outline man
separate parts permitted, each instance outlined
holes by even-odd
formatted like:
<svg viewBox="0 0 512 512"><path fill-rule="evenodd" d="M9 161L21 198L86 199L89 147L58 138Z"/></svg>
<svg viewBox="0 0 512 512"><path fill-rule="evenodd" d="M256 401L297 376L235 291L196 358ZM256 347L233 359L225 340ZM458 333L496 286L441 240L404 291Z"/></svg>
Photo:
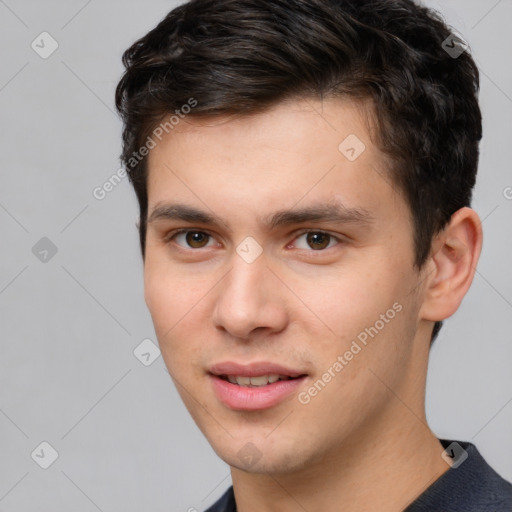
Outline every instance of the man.
<svg viewBox="0 0 512 512"><path fill-rule="evenodd" d="M470 206L482 129L478 99L478 71L462 40L452 33L435 13L408 0L193 0L171 11L162 22L123 54L126 71L116 90L116 102L124 122L122 160L127 167L140 204L140 240L144 263L145 295L165 363L188 410L216 452L231 468L233 485L209 511L463 511L512 511L512 485L495 473L471 443L440 439L429 429L425 415L425 386L429 350L444 320L455 313L471 284L482 246L481 222Z"/></svg>

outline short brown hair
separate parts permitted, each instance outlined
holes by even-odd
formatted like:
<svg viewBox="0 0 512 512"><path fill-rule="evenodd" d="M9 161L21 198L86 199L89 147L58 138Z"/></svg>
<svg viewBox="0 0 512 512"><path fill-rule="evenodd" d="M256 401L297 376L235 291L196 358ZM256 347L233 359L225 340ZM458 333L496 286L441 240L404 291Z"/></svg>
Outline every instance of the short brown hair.
<svg viewBox="0 0 512 512"><path fill-rule="evenodd" d="M479 76L477 67L466 50L456 58L442 46L453 34L438 14L409 0L213 0L192 0L174 9L153 29L124 52L123 60L126 70L116 89L116 105L124 123L122 161L127 168L140 205L140 245L144 258L147 216L147 159L133 157L165 115L179 110L193 98L196 103L189 116L248 115L262 111L289 97L320 98L339 95L372 99L379 128L379 146L394 161L392 179L410 207L414 225L415 264L419 269L428 258L433 237L446 226L455 211L470 204L477 171L482 124L478 102ZM443 322L436 322L432 335L433 342Z"/></svg>

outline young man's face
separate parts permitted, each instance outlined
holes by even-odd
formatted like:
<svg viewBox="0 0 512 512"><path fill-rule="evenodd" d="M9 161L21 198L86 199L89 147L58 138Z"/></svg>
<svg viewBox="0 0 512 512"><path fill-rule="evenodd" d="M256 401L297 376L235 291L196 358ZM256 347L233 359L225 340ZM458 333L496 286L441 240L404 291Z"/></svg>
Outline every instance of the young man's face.
<svg viewBox="0 0 512 512"><path fill-rule="evenodd" d="M355 441L385 436L400 437L401 429L417 424L423 410L423 393L431 325L421 320L425 273L414 269L413 233L410 212L401 195L385 173L385 158L372 143L359 109L351 101L331 100L321 102L303 100L284 103L263 114L237 119L200 120L187 117L154 148L149 156L148 221L145 263L145 295L165 362L189 411L219 456L232 466L255 472L292 472L347 450ZM340 218L310 220L275 214L313 208L322 209L339 206ZM239 386L251 376L286 374L297 378L256 387ZM170 207L178 204L219 220L172 218ZM181 228L190 232L170 237Z"/></svg>

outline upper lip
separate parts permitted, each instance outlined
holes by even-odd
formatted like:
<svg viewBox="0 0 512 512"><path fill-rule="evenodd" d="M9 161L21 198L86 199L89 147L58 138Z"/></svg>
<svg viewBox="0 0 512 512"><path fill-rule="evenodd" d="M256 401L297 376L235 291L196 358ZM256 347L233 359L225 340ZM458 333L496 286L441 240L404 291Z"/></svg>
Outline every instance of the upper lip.
<svg viewBox="0 0 512 512"><path fill-rule="evenodd" d="M306 373L295 370L270 362L255 362L248 364L240 364L228 361L226 362L222 362L212 365L209 370L211 374L219 376L223 375L232 376L257 377L258 376L275 374L294 378L305 374Z"/></svg>

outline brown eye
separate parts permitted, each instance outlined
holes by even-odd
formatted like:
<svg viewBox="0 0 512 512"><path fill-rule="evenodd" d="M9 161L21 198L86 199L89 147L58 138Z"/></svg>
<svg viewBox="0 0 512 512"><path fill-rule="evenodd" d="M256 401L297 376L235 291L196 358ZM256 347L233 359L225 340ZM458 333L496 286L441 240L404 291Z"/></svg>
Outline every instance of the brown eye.
<svg viewBox="0 0 512 512"><path fill-rule="evenodd" d="M197 232L191 231L186 234L186 241L191 247L195 248L199 248L204 247L208 240L208 235L204 233L200 232Z"/></svg>
<svg viewBox="0 0 512 512"><path fill-rule="evenodd" d="M311 232L307 234L307 242L312 249L318 250L325 249L329 244L331 238L329 234L321 232Z"/></svg>
<svg viewBox="0 0 512 512"><path fill-rule="evenodd" d="M187 230L183 230L173 235L169 240L175 240L177 244L182 247L187 248L198 249L206 247L210 239L210 235L206 233L201 231Z"/></svg>
<svg viewBox="0 0 512 512"><path fill-rule="evenodd" d="M326 232L309 230L301 233L295 240L294 244L296 248L309 251L322 251L343 243L342 240Z"/></svg>

